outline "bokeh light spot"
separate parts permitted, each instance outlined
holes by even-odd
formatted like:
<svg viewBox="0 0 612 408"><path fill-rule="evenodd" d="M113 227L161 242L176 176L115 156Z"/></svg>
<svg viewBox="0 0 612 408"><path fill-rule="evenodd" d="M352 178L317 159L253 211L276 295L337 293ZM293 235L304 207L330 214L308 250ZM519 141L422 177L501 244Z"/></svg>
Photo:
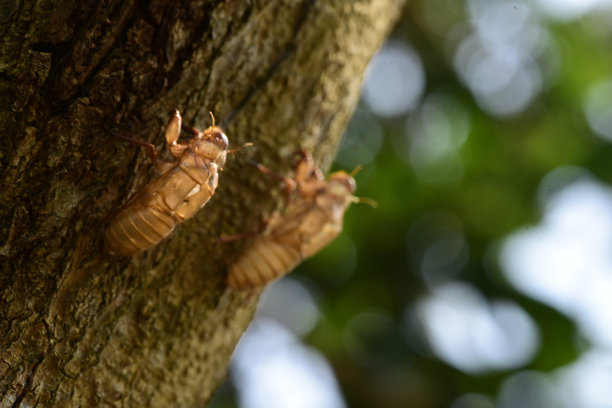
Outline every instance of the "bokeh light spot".
<svg viewBox="0 0 612 408"><path fill-rule="evenodd" d="M553 306L574 319L581 331L590 341L603 346L612 346L612 328L610 324L608 311L612 309L612 241L612 190L588 177L573 182L554 194L547 196L544 219L538 227L527 230L521 230L508 238L503 245L500 258L505 274L513 285L528 295Z"/></svg>
<svg viewBox="0 0 612 408"><path fill-rule="evenodd" d="M379 116L388 117L397 116L405 113L416 105L423 91L425 84L425 78L424 69L419 55L410 47L399 41L391 41L374 56L366 71L362 97L371 110Z"/></svg>
<svg viewBox="0 0 612 408"><path fill-rule="evenodd" d="M502 46L492 49L485 46L480 37L473 35L463 40L457 50L455 58L455 68L474 95L482 108L494 115L502 117L515 115L524 110L539 91L541 86L541 81L539 69L531 57L522 51Z"/></svg>
<svg viewBox="0 0 612 408"><path fill-rule="evenodd" d="M612 2L608 0L536 0L536 4L539 6L540 10L552 18L560 20L569 20L578 18L599 8L610 7Z"/></svg>
<svg viewBox="0 0 612 408"><path fill-rule="evenodd" d="M441 286L428 297L417 304L416 312L421 320L432 348L437 355L445 361L463 371L474 373L517 367L525 364L534 356L539 344L538 330L530 316L517 305L509 301L496 301L489 305L478 291L472 286L461 283L449 283Z"/></svg>
<svg viewBox="0 0 612 408"><path fill-rule="evenodd" d="M312 348L304 345L289 331L282 326L267 318L259 318L253 322L239 343L233 357L231 373L237 388L241 408L310 408L314 407L331 408L345 408L345 404L330 366L323 356Z"/></svg>
<svg viewBox="0 0 612 408"><path fill-rule="evenodd" d="M542 44L548 37L535 15L530 3L505 0L470 0L465 4L471 17L470 22L473 32L461 40L455 52L454 67L462 80L472 92L481 108L498 117L514 116L525 110L542 88L542 80L537 58L544 48Z"/></svg>
<svg viewBox="0 0 612 408"><path fill-rule="evenodd" d="M488 397L481 394L469 393L461 396L454 401L450 406L450 408L495 408L494 402Z"/></svg>
<svg viewBox="0 0 612 408"><path fill-rule="evenodd" d="M304 285L289 276L283 279L273 282L266 290L262 296L257 311L258 316L271 318L299 336L303 336L310 332L317 322L319 317L319 311L313 296Z"/></svg>
<svg viewBox="0 0 612 408"><path fill-rule="evenodd" d="M506 379L502 385L500 392L498 404L498 408L557 408L559 405L559 401L556 397L551 381L542 374L537 372L529 371L522 371Z"/></svg>
<svg viewBox="0 0 612 408"><path fill-rule="evenodd" d="M415 221L409 231L406 238L409 260L415 270L419 271L424 282L431 288L455 277L465 265L469 258L469 248L462 232L462 226L460 220L450 214L434 212L426 214Z"/></svg>
<svg viewBox="0 0 612 408"><path fill-rule="evenodd" d="M394 138L393 142L398 152L409 161L416 173L423 181L435 184L446 183L459 180L463 172L463 167L458 154L459 149L467 139L471 126L469 113L459 101L443 93L435 93L428 95L421 107L408 117L406 124L406 131L405 135Z"/></svg>
<svg viewBox="0 0 612 408"><path fill-rule="evenodd" d="M555 380L556 389L563 408L572 408L576 407L585 408L607 408L612 407L612 393L610 393L610 384L612 384L612 354L606 351L598 350L592 350L580 357L578 361L557 371L554 376Z"/></svg>
<svg viewBox="0 0 612 408"><path fill-rule="evenodd" d="M364 166L373 161L381 147L383 139L383 132L382 127L375 116L366 109L362 108L358 108L351 118L346 130L335 161L339 166L350 169L360 165Z"/></svg>
<svg viewBox="0 0 612 408"><path fill-rule="evenodd" d="M584 106L585 115L589 125L598 136L612 143L612 81L608 80L599 83L595 85L588 91Z"/></svg>

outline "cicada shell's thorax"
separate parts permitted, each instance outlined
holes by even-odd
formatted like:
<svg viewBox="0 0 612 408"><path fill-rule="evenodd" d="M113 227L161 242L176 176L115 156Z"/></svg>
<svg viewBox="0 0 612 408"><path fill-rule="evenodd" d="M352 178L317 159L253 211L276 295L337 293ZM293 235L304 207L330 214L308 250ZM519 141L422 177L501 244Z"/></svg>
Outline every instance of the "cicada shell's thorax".
<svg viewBox="0 0 612 408"><path fill-rule="evenodd" d="M180 120L177 127L176 117L169 123L166 133L169 150L178 160L165 172L130 199L123 210L118 213L107 228L104 235L105 247L108 252L120 255L129 256L150 248L168 236L177 225L190 218L209 201L217 188L219 166L225 162L225 156L228 143L226 137L220 129L215 127L207 129L203 135L195 129L195 137L185 144L177 144ZM168 167L167 162L162 165Z"/></svg>
<svg viewBox="0 0 612 408"><path fill-rule="evenodd" d="M284 214L276 214L269 220L267 228L262 235L258 236L238 260L229 269L227 286L237 289L247 289L261 286L290 272L305 259L315 254L330 243L341 232L344 212L353 200L354 182L351 176L343 173L347 177L337 180L331 175L329 181L317 180L307 180L301 193L292 198Z"/></svg>

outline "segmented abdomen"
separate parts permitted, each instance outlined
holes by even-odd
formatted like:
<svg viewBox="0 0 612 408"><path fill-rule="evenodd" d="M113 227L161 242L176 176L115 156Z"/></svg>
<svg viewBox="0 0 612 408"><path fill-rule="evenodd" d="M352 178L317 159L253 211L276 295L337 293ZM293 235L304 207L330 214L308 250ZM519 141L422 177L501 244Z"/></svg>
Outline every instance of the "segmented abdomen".
<svg viewBox="0 0 612 408"><path fill-rule="evenodd" d="M108 252L119 255L130 256L152 247L168 236L178 224L191 217L203 206L207 203L214 193L217 185L217 176L216 167L212 166L211 172L205 167L195 170L187 171L178 166L162 175L144 188L111 222L105 232L105 248ZM196 180L195 175L201 180Z"/></svg>
<svg viewBox="0 0 612 408"><path fill-rule="evenodd" d="M230 266L227 281L228 286L235 289L247 289L262 286L275 279L288 273L298 265L303 259L301 253L293 246L275 241L267 236L259 236L242 256L234 264Z"/></svg>
<svg viewBox="0 0 612 408"><path fill-rule="evenodd" d="M162 211L156 207L139 205L135 205L127 208L118 214L105 232L105 245L108 252L120 255L129 256L147 249L157 244L172 232L177 222L168 211Z"/></svg>

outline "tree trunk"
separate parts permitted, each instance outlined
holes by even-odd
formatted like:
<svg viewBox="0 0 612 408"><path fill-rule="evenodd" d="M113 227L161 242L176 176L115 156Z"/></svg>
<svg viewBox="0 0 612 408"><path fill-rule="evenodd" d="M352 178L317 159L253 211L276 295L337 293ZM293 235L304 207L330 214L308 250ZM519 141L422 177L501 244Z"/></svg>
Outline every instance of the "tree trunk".
<svg viewBox="0 0 612 408"><path fill-rule="evenodd" d="M246 158L258 161L284 174L290 170L289 156L300 147L312 152L317 162L325 168L330 163L345 124L357 100L364 68L399 14L403 0L290 0L104 1L5 0L0 7L0 129L3 136L0 151L0 406L204 406L225 376L231 352L252 317L258 294L243 294L224 288L225 269L247 243L220 244L217 237L255 229L279 204L278 184L254 170ZM204 128L211 123L207 112L212 111L235 147L249 141L256 145L229 156L214 197L195 217L178 227L171 237L147 252L126 259L103 252L101 234L113 214L131 194L155 176L149 161L134 145L113 140L113 131L163 147L163 128L173 108L180 109L185 123Z"/></svg>

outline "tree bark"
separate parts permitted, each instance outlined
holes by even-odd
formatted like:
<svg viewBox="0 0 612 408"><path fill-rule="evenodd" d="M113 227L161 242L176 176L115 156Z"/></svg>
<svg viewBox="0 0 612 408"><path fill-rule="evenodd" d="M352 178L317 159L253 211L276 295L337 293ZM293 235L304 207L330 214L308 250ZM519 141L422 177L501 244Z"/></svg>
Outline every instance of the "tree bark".
<svg viewBox="0 0 612 408"><path fill-rule="evenodd" d="M280 203L277 183L259 174L247 162L247 157L283 173L290 171L289 158L299 147L312 152L319 165L329 166L346 122L358 98L364 68L399 14L403 0L150 1L99 1L7 0L0 7L0 127L3 137L0 152L0 406L204 406L225 376L234 346L251 319L258 295L235 292L224 287L226 266L239 255L246 242L219 244L217 237L255 229ZM155 176L151 165L135 145L113 141L113 131L163 147L162 130L173 108L179 108L186 123L202 128L211 124L207 112L212 111L235 147L249 141L256 145L229 157L214 198L193 218L178 227L171 237L145 253L126 259L103 252L101 235L112 215L131 194Z"/></svg>

